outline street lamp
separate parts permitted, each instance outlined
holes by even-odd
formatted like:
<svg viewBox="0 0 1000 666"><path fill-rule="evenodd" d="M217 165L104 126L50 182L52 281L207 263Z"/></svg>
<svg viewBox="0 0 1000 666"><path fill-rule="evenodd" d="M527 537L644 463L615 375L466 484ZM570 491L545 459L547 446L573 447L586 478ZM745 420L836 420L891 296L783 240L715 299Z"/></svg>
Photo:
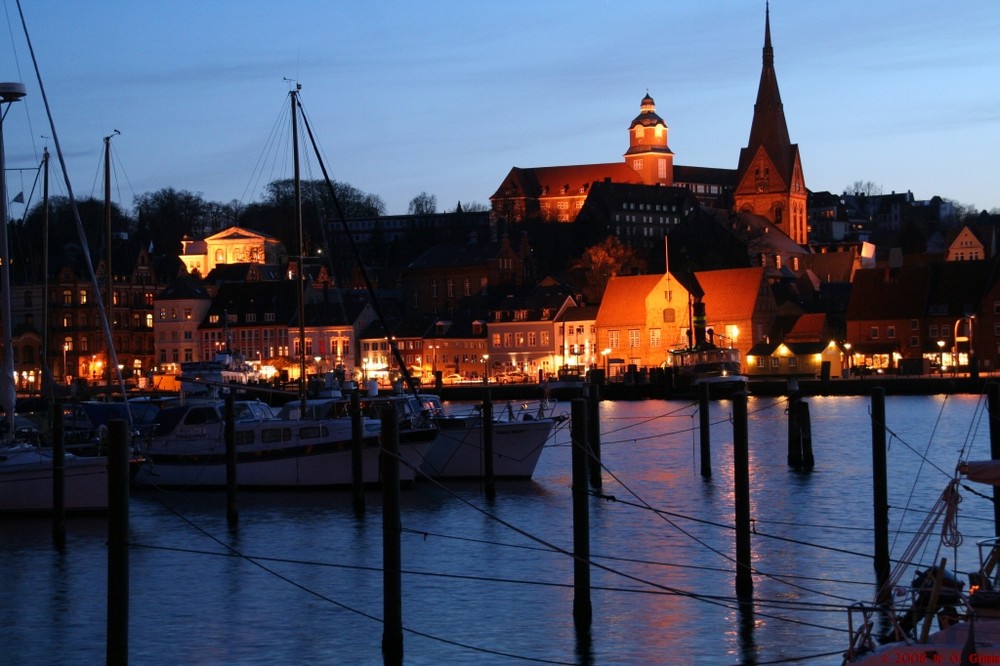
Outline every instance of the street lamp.
<svg viewBox="0 0 1000 666"><path fill-rule="evenodd" d="M316 365L317 373L317 375L321 374L321 368L320 363L322 359L322 357L318 355L313 357Z"/></svg>
<svg viewBox="0 0 1000 666"><path fill-rule="evenodd" d="M611 352L611 348L606 348L601 351L601 355L604 359L604 363L605 377L608 378L609 376L609 355Z"/></svg>
<svg viewBox="0 0 1000 666"><path fill-rule="evenodd" d="M64 342L63 347L63 375L66 376L69 374L67 368L67 353L69 344Z"/></svg>
<svg viewBox="0 0 1000 666"><path fill-rule="evenodd" d="M843 345L845 351L847 364L848 376L850 373L852 363L852 359L851 350L852 346L850 342L845 341Z"/></svg>
<svg viewBox="0 0 1000 666"><path fill-rule="evenodd" d="M489 354L483 354L482 358L484 365L484 383L487 384L489 383Z"/></svg>
<svg viewBox="0 0 1000 666"><path fill-rule="evenodd" d="M943 377L944 365L944 361L943 350L946 344L943 339L938 339L937 343L939 350L939 372Z"/></svg>

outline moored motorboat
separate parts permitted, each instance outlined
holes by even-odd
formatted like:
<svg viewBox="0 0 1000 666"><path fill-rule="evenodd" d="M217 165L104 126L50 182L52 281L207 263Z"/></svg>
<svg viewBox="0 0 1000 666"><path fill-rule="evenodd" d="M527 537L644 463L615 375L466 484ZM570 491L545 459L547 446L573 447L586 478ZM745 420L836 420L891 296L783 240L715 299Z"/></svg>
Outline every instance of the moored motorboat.
<svg viewBox="0 0 1000 666"><path fill-rule="evenodd" d="M54 463L52 449L30 444L18 444L0 449L0 513L51 512L53 507L53 489ZM64 509L71 511L89 511L106 510L108 506L108 461L106 457L84 457L66 453L64 464Z"/></svg>
<svg viewBox="0 0 1000 666"><path fill-rule="evenodd" d="M266 405L252 401L235 401L234 434L237 458L237 484L242 487L318 487L347 486L352 483L352 424L350 418L298 418L298 413L276 417ZM135 476L136 484L175 487L221 487L227 484L224 401L200 400L162 409L155 415L153 432L142 445L146 460ZM362 418L363 483L376 483L379 479L379 422ZM428 441L400 442L399 478L404 482L414 480L416 465L429 445Z"/></svg>
<svg viewBox="0 0 1000 666"><path fill-rule="evenodd" d="M555 405L542 400L533 410L526 402L516 412L510 402L493 418L493 471L496 478L531 479L545 444L549 442L556 427L567 419L566 414L554 415ZM420 468L421 473L433 478L482 478L485 474L484 423L481 408L462 416L446 414L438 396L420 395L425 407L432 414L440 430Z"/></svg>

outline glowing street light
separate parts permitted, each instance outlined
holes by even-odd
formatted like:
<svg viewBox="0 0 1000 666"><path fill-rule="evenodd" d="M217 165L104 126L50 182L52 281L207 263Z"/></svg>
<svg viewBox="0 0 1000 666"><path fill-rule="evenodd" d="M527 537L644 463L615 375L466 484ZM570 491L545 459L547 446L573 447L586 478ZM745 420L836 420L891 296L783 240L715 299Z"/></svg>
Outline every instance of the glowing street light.
<svg viewBox="0 0 1000 666"><path fill-rule="evenodd" d="M600 353L604 360L604 364L605 376L608 377L609 373L609 356L611 352L611 348L604 348Z"/></svg>

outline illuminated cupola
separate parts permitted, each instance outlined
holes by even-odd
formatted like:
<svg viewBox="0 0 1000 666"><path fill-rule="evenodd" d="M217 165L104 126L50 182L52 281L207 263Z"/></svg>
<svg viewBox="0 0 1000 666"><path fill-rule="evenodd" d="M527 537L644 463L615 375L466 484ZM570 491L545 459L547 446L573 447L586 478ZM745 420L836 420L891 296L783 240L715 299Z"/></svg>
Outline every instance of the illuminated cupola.
<svg viewBox="0 0 1000 666"><path fill-rule="evenodd" d="M640 113L632 122L629 128L630 147L624 156L628 166L638 173L644 184L672 186L673 182L673 154L668 145L668 128L665 122L656 114L654 101L648 93L642 99Z"/></svg>

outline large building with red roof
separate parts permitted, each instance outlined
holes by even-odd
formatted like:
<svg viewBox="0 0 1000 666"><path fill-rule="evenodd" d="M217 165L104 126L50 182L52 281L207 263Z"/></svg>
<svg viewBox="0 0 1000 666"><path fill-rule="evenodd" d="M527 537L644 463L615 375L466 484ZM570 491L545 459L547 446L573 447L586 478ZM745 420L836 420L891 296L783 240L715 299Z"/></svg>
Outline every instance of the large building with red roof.
<svg viewBox="0 0 1000 666"><path fill-rule="evenodd" d="M703 205L763 216L797 243L804 245L807 241L806 189L798 146L790 141L774 68L774 53L771 42L768 10L766 14L762 69L748 145L740 151L737 169L728 169L675 165L668 141L668 125L657 112L653 98L647 93L640 102L640 113L628 126L629 142L622 161L581 165L532 167L513 167L490 198L494 220L511 224L531 218L563 223L574 222L596 183L609 183L669 187L687 187Z"/></svg>

